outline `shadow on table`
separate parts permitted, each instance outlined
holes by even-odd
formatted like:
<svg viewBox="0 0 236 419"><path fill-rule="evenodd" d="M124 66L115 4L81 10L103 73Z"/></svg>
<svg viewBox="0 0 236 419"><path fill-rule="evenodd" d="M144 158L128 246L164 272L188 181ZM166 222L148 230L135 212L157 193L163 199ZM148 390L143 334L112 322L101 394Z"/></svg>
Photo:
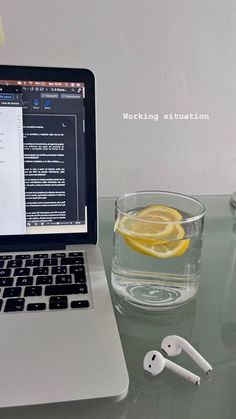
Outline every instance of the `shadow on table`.
<svg viewBox="0 0 236 419"><path fill-rule="evenodd" d="M71 419L75 419L79 418L84 419L105 419L103 418L112 419L125 419L127 411L127 398L119 402L112 402L108 400L98 400L100 401L93 400L74 402L59 403L40 405L22 407L6 408L0 409L0 415L1 419Z"/></svg>

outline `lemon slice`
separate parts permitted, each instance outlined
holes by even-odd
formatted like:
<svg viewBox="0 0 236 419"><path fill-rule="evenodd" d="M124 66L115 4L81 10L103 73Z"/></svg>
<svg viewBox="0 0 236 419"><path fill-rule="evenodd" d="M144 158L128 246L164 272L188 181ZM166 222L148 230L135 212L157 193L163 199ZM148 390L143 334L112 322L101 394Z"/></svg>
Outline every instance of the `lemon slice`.
<svg viewBox="0 0 236 419"><path fill-rule="evenodd" d="M147 219L146 223L143 218L139 220L138 214L136 214L135 219L131 217L127 216L123 216L116 222L115 229L122 235L126 238L127 237L134 238L143 241L151 240L152 241L157 241L157 240L165 237L170 234L173 230L173 225L167 223L168 219L164 217L155 217L156 224ZM161 223L163 220L163 224Z"/></svg>
<svg viewBox="0 0 236 419"><path fill-rule="evenodd" d="M190 239L183 239L185 232L182 226L178 224L174 225L174 230L170 235L165 237L162 241L154 242L149 241L144 242L127 237L125 238L126 244L134 250L145 255L163 259L172 258L172 257L181 256L185 253L188 248L190 243Z"/></svg>
<svg viewBox="0 0 236 419"><path fill-rule="evenodd" d="M151 205L138 212L138 217L143 218L150 221L156 221L157 216L158 217L163 217L170 221L178 221L182 220L182 216L179 211L171 207L164 206L160 205Z"/></svg>
<svg viewBox="0 0 236 419"><path fill-rule="evenodd" d="M117 219L115 226L115 231L117 231L126 238L126 237L140 240L141 241L145 241L149 240L157 242L157 240L165 238L174 232L174 224L167 222L170 221L178 221L182 220L182 216L176 209L159 205L152 205L138 211L127 216L122 216Z"/></svg>
<svg viewBox="0 0 236 419"><path fill-rule="evenodd" d="M190 239L184 239L185 235L185 230L179 222L182 220L182 216L180 212L173 208L160 205L153 205L126 216L121 216L116 220L115 229L124 237L126 244L134 250L145 255L163 259L179 256L183 255L188 248L190 243Z"/></svg>
<svg viewBox="0 0 236 419"><path fill-rule="evenodd" d="M126 242L132 249L141 253L145 255L163 259L165 259L183 255L189 247L190 239L187 239L174 242L165 242L162 244L157 244L149 242L144 243L144 242L139 241L128 238L125 238Z"/></svg>

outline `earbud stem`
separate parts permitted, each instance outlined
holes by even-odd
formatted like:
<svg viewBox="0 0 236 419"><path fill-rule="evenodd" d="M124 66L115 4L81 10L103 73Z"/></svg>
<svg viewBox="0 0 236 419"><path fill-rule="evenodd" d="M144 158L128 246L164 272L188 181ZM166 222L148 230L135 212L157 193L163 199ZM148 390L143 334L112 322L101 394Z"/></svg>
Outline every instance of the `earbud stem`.
<svg viewBox="0 0 236 419"><path fill-rule="evenodd" d="M184 378L192 383L196 385L200 385L200 377L191 372L184 368L180 366L165 358L166 364L165 362L166 367L172 371L173 372Z"/></svg>
<svg viewBox="0 0 236 419"><path fill-rule="evenodd" d="M196 363L200 368L204 370L204 372L208 374L212 371L212 367L193 346L190 346L186 340L182 338L181 339L181 345L183 349Z"/></svg>

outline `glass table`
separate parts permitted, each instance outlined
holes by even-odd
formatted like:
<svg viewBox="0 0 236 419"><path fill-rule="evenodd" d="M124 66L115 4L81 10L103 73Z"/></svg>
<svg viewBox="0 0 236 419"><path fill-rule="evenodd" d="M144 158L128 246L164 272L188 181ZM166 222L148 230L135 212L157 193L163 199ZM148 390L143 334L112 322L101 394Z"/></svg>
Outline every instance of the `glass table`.
<svg viewBox="0 0 236 419"><path fill-rule="evenodd" d="M173 419L219 419L236 417L236 400L235 396L236 382L236 225L229 208L229 196L203 196L199 199L205 204L207 210L202 256L200 288L195 300L180 308L164 312L148 312L139 310L120 300L112 293L115 312L130 378L129 393L125 399L116 403L109 401L89 401L4 409L0 410L1 419L12 419L16 418L33 419L91 418L150 419L158 418ZM145 353L152 349L160 350L161 341L167 334L175 334L185 337L213 366L213 373L210 381L191 359L184 353L172 360L202 377L200 386L196 387L166 369L161 375L153 377L144 373L142 365ZM99 199L100 238L99 240L108 279L110 283L112 248L112 237L114 214L114 198Z"/></svg>

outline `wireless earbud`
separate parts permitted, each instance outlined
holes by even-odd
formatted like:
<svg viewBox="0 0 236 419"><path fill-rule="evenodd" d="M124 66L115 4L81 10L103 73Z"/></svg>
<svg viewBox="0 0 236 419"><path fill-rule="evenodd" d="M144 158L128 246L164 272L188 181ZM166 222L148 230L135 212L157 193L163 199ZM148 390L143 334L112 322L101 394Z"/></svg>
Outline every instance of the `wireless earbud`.
<svg viewBox="0 0 236 419"><path fill-rule="evenodd" d="M153 375L156 375L161 373L165 367L194 384L199 385L200 383L200 377L196 375L182 367L163 357L161 353L155 350L152 350L147 353L144 358L143 364L144 370Z"/></svg>
<svg viewBox="0 0 236 419"><path fill-rule="evenodd" d="M171 356L176 356L180 354L182 349L188 354L205 373L209 375L212 371L212 367L202 356L188 341L183 338L179 336L173 335L171 335L164 338L161 345L162 350L164 351L166 355Z"/></svg>

